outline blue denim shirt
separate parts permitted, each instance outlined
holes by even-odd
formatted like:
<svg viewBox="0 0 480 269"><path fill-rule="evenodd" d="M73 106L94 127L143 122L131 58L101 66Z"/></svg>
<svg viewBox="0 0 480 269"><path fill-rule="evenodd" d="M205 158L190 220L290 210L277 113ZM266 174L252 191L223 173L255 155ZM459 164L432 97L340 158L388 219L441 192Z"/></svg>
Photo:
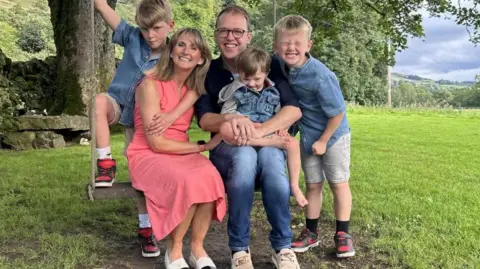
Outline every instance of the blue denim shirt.
<svg viewBox="0 0 480 269"><path fill-rule="evenodd" d="M267 86L259 92L248 87L237 79L235 79L232 83L224 87L219 94L219 104L223 105L221 113L226 114L237 113L248 117L252 122L263 123L272 118L280 108L280 92L274 87L274 83L267 78Z"/></svg>
<svg viewBox="0 0 480 269"><path fill-rule="evenodd" d="M305 64L299 68L291 68L288 74L289 80L294 92L298 97L302 113L302 117L299 124L302 142L306 153L312 154L312 144L317 141L323 133L330 118L347 111L343 95L336 75L318 60L309 55ZM345 113L341 123L327 143L327 148L331 147L341 136L350 132L349 124ZM286 71L286 64L282 62L283 71Z"/></svg>
<svg viewBox="0 0 480 269"><path fill-rule="evenodd" d="M129 25L123 18L117 27L113 35L113 42L124 47L123 57L117 69L113 79L107 91L109 95L117 101L121 109L121 115L119 123L126 126L133 127L133 123L134 97L137 84L143 79L145 71L154 67L160 56L149 57L152 51L144 39L139 28Z"/></svg>
<svg viewBox="0 0 480 269"><path fill-rule="evenodd" d="M214 60L213 60L209 68L205 82L205 87L208 94L201 95L199 99L195 104L195 111L198 123L199 123L202 117L207 113L215 113L220 114L222 107L219 103L218 105L219 93L222 88L234 81L234 77L232 73L224 67L222 58L220 57ZM282 107L289 106L299 107L298 100L291 87L287 79L281 69L280 62L276 59L272 58L272 61L268 78L275 83L275 88L280 92L280 103ZM216 133L211 133L212 138Z"/></svg>

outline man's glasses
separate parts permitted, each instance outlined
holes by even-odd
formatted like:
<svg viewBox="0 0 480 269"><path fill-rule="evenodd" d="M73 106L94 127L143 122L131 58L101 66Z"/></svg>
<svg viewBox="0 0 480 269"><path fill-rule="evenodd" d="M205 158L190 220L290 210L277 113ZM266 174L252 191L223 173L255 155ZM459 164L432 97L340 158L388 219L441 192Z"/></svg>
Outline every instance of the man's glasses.
<svg viewBox="0 0 480 269"><path fill-rule="evenodd" d="M234 38L238 39L242 37L246 31L246 30L237 29L229 30L231 29L219 28L221 29L216 29L218 36L224 38L228 36L230 32L231 32Z"/></svg>

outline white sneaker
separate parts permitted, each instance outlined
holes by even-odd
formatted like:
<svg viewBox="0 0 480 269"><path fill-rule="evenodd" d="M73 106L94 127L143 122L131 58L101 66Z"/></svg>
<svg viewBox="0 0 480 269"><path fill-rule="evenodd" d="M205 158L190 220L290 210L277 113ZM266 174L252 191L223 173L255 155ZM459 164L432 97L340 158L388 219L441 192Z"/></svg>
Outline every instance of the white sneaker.
<svg viewBox="0 0 480 269"><path fill-rule="evenodd" d="M251 258L250 251L248 253L245 251L239 251L234 254L231 260L231 269L254 269Z"/></svg>
<svg viewBox="0 0 480 269"><path fill-rule="evenodd" d="M272 256L272 261L277 269L300 269L296 256L293 250L291 249L282 249L277 255L275 252Z"/></svg>

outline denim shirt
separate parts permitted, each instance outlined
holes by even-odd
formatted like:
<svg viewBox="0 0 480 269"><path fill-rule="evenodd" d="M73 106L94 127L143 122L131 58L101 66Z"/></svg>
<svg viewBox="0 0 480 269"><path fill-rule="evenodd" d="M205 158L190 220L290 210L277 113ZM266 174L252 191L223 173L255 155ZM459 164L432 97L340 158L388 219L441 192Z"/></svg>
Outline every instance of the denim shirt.
<svg viewBox="0 0 480 269"><path fill-rule="evenodd" d="M140 29L132 26L122 19L120 23L117 27L113 35L113 42L124 47L123 58L116 71L113 79L107 91L109 95L117 101L121 109L121 115L119 123L129 127L133 127L133 115L135 90L138 83L143 79L145 71L154 67L160 56L150 57L151 53L151 49L143 38Z"/></svg>
<svg viewBox="0 0 480 269"><path fill-rule="evenodd" d="M328 119L347 111L343 95L336 75L318 60L307 54L308 58L306 63L299 68L291 68L288 75L290 83L294 92L298 97L302 113L302 117L299 124L302 143L307 154L312 154L312 146L320 137L323 133L327 125ZM327 143L327 148L331 147L340 137L350 132L348 121L345 113L341 123ZM283 71L287 69L283 61L282 62Z"/></svg>
<svg viewBox="0 0 480 269"><path fill-rule="evenodd" d="M272 118L280 108L280 93L274 86L273 82L267 79L267 86L259 92L248 87L236 79L232 83L224 87L219 94L219 104L223 105L221 114L226 114L237 113L248 117L252 122L263 123Z"/></svg>
<svg viewBox="0 0 480 269"><path fill-rule="evenodd" d="M195 104L195 111L198 123L200 123L201 118L208 113L215 113L220 114L222 107L218 102L219 94L222 88L234 81L234 77L232 73L224 67L222 58L220 57L211 62L205 82L205 87L208 94L201 95L197 102ZM287 79L281 69L280 62L276 59L272 59L272 61L268 78L275 83L275 88L280 92L280 103L282 107L289 106L299 107L298 100L291 87ZM216 133L211 133L212 138Z"/></svg>

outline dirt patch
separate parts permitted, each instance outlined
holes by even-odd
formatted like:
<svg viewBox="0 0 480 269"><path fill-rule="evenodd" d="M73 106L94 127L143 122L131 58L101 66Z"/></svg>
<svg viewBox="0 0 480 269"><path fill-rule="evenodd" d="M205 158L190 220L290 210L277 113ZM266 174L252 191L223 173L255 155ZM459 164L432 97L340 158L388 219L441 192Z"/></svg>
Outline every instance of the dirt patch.
<svg viewBox="0 0 480 269"><path fill-rule="evenodd" d="M356 256L348 259L336 259L333 240L334 228L334 224L330 221L322 219L320 222L321 236L321 242L320 246L306 253L297 254L298 259L302 269L331 268L387 268L390 266L383 261L375 251L369 247L369 237L353 234L356 251ZM131 241L121 242L112 242L114 246L115 252L110 254L104 261L102 268L109 269L113 268L124 269L153 269L164 269L164 255L166 247L165 239L158 243L162 252L160 257L147 259L141 257L139 242L133 239ZM272 250L268 241L269 225L266 219L266 215L262 209L261 201L255 201L255 207L252 217L251 231L252 237L251 244L252 258L255 269L273 269L274 265L271 261L271 256ZM225 219L223 223L213 222L205 242L205 248L216 264L219 269L230 269L230 251L228 247L227 225ZM184 256L188 257L190 251L188 247L188 241L190 237L190 232L186 234L185 243ZM299 235L301 228L297 228L293 229L295 235ZM293 208L293 214L299 214L300 210L297 208Z"/></svg>

